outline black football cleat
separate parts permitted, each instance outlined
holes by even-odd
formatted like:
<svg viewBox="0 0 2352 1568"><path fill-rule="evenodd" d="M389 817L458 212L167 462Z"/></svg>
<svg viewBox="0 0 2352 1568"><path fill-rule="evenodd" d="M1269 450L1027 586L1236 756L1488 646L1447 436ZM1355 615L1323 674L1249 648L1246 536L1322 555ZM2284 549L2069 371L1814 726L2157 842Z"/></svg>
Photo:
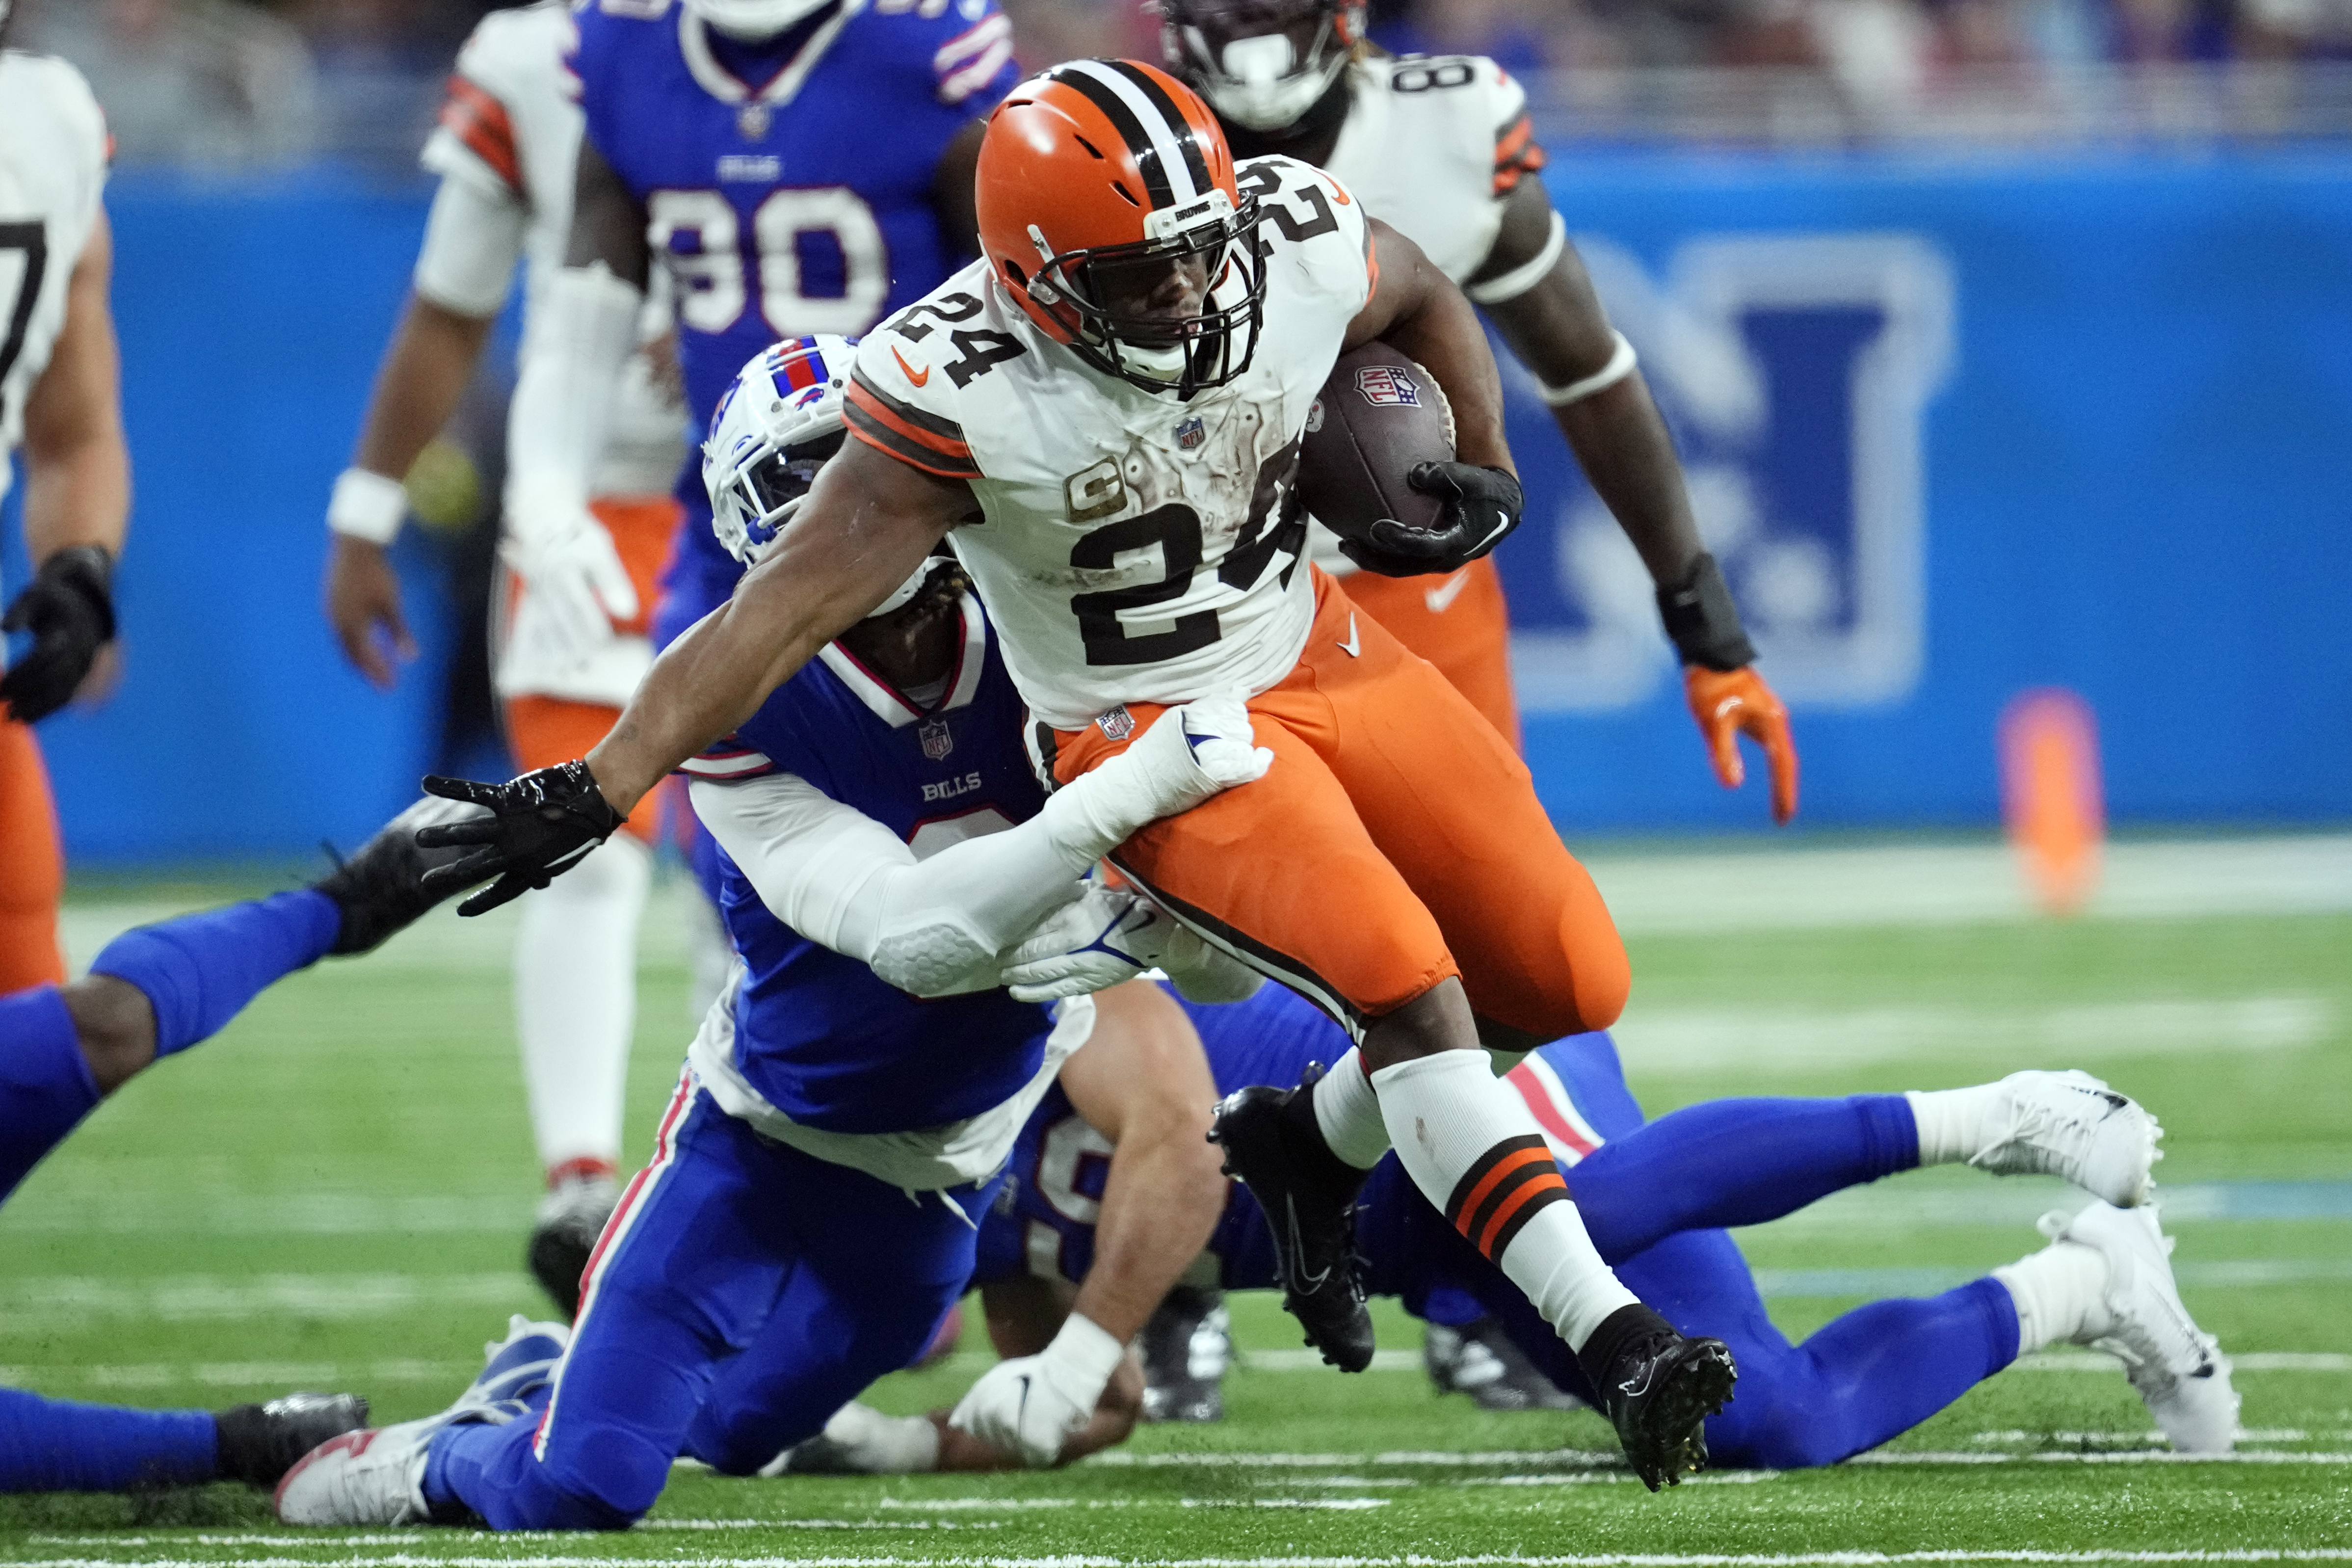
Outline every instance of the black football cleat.
<svg viewBox="0 0 2352 1568"><path fill-rule="evenodd" d="M526 1260L530 1272L556 1304L567 1322L577 1316L583 1275L598 1241L618 1202L618 1186L610 1175L564 1180L541 1201L527 1247Z"/></svg>
<svg viewBox="0 0 2352 1568"><path fill-rule="evenodd" d="M1364 1175L1333 1156L1316 1136L1311 1144L1297 1124L1311 1113L1311 1089L1320 1073L1312 1070L1297 1089L1286 1090L1262 1085L1244 1087L1218 1104L1208 1138L1224 1151L1223 1171L1248 1186L1265 1212L1274 1241L1285 1308L1299 1321L1310 1347L1343 1372L1361 1372L1373 1358L1374 1332L1354 1254L1354 1200Z"/></svg>
<svg viewBox="0 0 2352 1568"><path fill-rule="evenodd" d="M1171 1290L1146 1325L1139 1340L1145 1380L1142 1415L1146 1422L1213 1423L1223 1419L1221 1381L1232 1360L1229 1318L1222 1290L1179 1286Z"/></svg>
<svg viewBox="0 0 2352 1568"><path fill-rule="evenodd" d="M1499 1411L1582 1409L1583 1401L1559 1389L1512 1339L1500 1321L1490 1315L1456 1329L1433 1322L1424 1324L1423 1363L1426 1373L1438 1392L1467 1394L1483 1409Z"/></svg>
<svg viewBox="0 0 2352 1568"><path fill-rule="evenodd" d="M341 926L331 954L346 955L370 952L441 902L447 894L428 894L421 884L425 872L467 854L466 848L424 849L415 844L415 833L422 827L486 814L478 806L427 796L401 812L349 858L311 886L332 900L342 913Z"/></svg>
<svg viewBox="0 0 2352 1568"><path fill-rule="evenodd" d="M1687 1339L1652 1309L1634 1303L1612 1313L1578 1354L1580 1364L1601 1396L1627 1458L1650 1490L1679 1484L1683 1476L1704 1470L1709 1460L1703 1423L1730 1400L1737 1373L1727 1345L1714 1338Z"/></svg>
<svg viewBox="0 0 2352 1568"><path fill-rule="evenodd" d="M262 1404L241 1405L216 1414L216 1466L221 1479L241 1480L264 1489L273 1489L299 1458L331 1438L367 1427L370 1410L368 1400L352 1394L294 1393Z"/></svg>

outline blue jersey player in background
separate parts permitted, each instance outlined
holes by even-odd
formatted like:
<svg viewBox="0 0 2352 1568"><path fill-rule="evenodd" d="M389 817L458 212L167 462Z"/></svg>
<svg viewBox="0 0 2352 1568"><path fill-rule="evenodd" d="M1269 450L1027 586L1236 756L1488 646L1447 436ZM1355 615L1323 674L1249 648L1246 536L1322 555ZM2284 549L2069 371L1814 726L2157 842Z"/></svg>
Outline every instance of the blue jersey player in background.
<svg viewBox="0 0 2352 1568"><path fill-rule="evenodd" d="M1122 1004L1075 995L1052 1007L1014 1000L998 986L1003 953L1077 894L1083 873L1128 834L1264 773L1239 699L1171 710L1131 748L1136 766L1044 799L1021 742L1022 709L979 604L952 560L931 560L690 768L697 805L722 850L723 912L740 964L694 1043L648 1165L626 1190L590 1262L572 1331L519 1322L476 1384L440 1415L328 1441L294 1468L277 1495L281 1519L320 1526L485 1521L494 1529L625 1529L653 1505L679 1454L743 1475L809 1436L875 1377L907 1363L966 1289L977 1233L1021 1126L1058 1068ZM842 438L841 400L851 349L830 338L787 342L755 360L722 405L706 462L730 546L755 560ZM1055 1363L1088 1411L1157 1296L1100 1323L1073 1318ZM433 781L451 795L506 800L515 787ZM1136 985L1136 1003L1174 1016L1162 996ZM518 890L500 885L466 907L488 907Z"/></svg>
<svg viewBox="0 0 2352 1568"><path fill-rule="evenodd" d="M1831 1463L1898 1436L2027 1352L2053 1342L2104 1340L2131 1352L2131 1379L2178 1448L2228 1448L2237 1411L2225 1361L2188 1318L2173 1288L2150 1210L2096 1203L2059 1225L2044 1251L1935 1298L1872 1302L1792 1346L1770 1323L1743 1258L1722 1226L1765 1223L1835 1191L1928 1163L1966 1160L1992 1171L2058 1173L2126 1202L2144 1194L2153 1142L2139 1108L2080 1074L2021 1073L1997 1084L1926 1094L1710 1100L1645 1123L1606 1034L1585 1034L1544 1046L1507 1075L1538 1120L1602 1257L1685 1331L1716 1334L1732 1343L1741 1375L1734 1399L1706 1428L1716 1464L1780 1469ZM1016 1355L1052 1325L1069 1288L1111 1265L1097 1252L1094 1219L1108 1184L1117 1179L1122 1142L1097 1125L1173 1119L1208 1125L1206 1089L1130 1068L1112 1041L1070 1064L1024 1129L1001 1199L982 1226L975 1274L1001 1350ZM1465 1290L1562 1390L1597 1405L1571 1354L1520 1294L1422 1197L1391 1155L1366 1180L1355 1225L1367 1289L1423 1314L1438 1296ZM990 1468L1069 1460L1125 1437L1140 1403L1113 1387L1092 1424L1056 1456L997 1451L933 1417L891 1418L853 1405L785 1463L813 1472ZM1238 1005L1187 1006L1220 1092L1294 1080L1351 1047L1340 1027L1291 993L1270 985ZM1220 1197L1206 1263L1226 1289L1278 1289L1275 1247L1264 1211L1237 1185Z"/></svg>
<svg viewBox="0 0 2352 1568"><path fill-rule="evenodd" d="M550 289L544 324L526 347L518 390L508 511L517 529L575 526L604 407L656 262L667 277L694 444L739 369L776 340L819 333L855 336L930 290L976 249L972 177L982 117L1017 78L1008 20L986 0L582 0L574 65L585 121L567 264ZM727 596L742 567L715 543L699 469L690 458L677 489L687 509L651 629L659 647Z"/></svg>

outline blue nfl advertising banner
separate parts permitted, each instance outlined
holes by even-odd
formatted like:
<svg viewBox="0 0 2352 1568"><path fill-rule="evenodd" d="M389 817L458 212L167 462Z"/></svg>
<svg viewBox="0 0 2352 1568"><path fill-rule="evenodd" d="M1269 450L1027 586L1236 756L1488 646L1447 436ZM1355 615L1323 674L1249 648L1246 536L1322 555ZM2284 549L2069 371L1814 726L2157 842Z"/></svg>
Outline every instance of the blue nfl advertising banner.
<svg viewBox="0 0 2352 1568"><path fill-rule="evenodd" d="M1769 678L1790 703L1805 771L1801 825L1841 827L1985 826L1997 817L1996 718L2020 689L2059 685L2081 693L2097 720L2111 815L2119 823L2312 823L2352 818L2352 639L2341 631L2352 560L2352 157L2283 150L2218 156L1748 157L1579 153L1556 142L1548 184L1675 431L1702 526L1745 609ZM126 673L109 705L44 725L70 853L85 863L303 854L322 837L350 843L411 795L438 737L441 666L457 636L425 571L410 581L412 617L427 651L387 699L345 668L318 609L326 493L345 458L421 233L426 197L317 172L270 183L121 176L110 192L137 508L122 582ZM1582 479L1524 374L1507 363L1512 438L1530 498L1527 525L1502 548L1529 763L1570 841L1613 832L1769 830L1760 767L1735 796L1709 773L1638 562Z"/></svg>

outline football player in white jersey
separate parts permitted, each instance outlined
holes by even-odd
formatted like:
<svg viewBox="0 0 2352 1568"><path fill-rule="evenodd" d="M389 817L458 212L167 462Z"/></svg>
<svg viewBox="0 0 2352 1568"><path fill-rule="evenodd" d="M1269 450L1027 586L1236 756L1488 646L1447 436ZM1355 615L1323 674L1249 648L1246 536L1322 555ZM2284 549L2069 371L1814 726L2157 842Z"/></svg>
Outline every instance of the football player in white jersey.
<svg viewBox="0 0 2352 1568"><path fill-rule="evenodd" d="M24 455L23 531L36 576L8 599L0 631L28 636L30 649L0 677L0 994L67 978L55 928L64 868L46 770L30 725L67 704L115 635L110 578L124 540L130 497L129 464L121 425L117 348L108 299L112 239L101 198L111 147L102 114L81 75L61 59L0 50L0 500L9 492L17 449Z"/></svg>
<svg viewBox="0 0 2352 1568"><path fill-rule="evenodd" d="M1493 60L1472 56L1380 58L1364 40L1361 0L1165 0L1160 8L1168 66L1211 102L1240 157L1278 153L1329 170L1375 215L1407 235L1480 307L1536 379L1594 489L1613 511L1654 581L1666 630L1683 662L1687 696L1722 783L1737 787L1744 774L1736 738L1744 731L1764 746L1771 772L1773 816L1784 824L1795 812L1798 765L1783 707L1752 666L1754 655L1722 576L1697 533L1673 446L1625 339L1612 329L1538 174L1547 159L1533 136L1523 88ZM1507 609L1494 563L1483 561L1441 580L1351 578L1349 595L1416 652L1432 660L1514 742L1519 728L1509 681ZM1334 538L1318 530L1316 561L1337 575L1350 570Z"/></svg>
<svg viewBox="0 0 2352 1568"><path fill-rule="evenodd" d="M670 646L613 731L583 761L497 787L438 785L494 811L466 876L501 875L478 909L562 871L676 765L731 730L840 630L883 599L950 531L1001 631L1006 665L1032 712L1040 772L1065 786L1121 752L1170 705L1238 690L1275 764L1263 779L1126 838L1109 859L1204 938L1322 1005L1360 1041L1330 1074L1297 1090L1247 1089L1221 1107L1217 1128L1233 1167L1278 1215L1288 1303L1329 1360L1360 1370L1373 1348L1346 1221L1362 1174L1393 1144L1415 1184L1530 1300L1588 1367L1631 1458L1653 1488L1705 1464L1704 1417L1728 1399L1734 1370L1720 1341L1685 1338L1615 1279L1592 1246L1527 1105L1493 1078L1482 1044L1510 1053L1614 1021L1631 981L1622 943L1590 878L1560 845L1514 751L1464 698L1301 559L1305 523L1291 489L1307 410L1340 352L1378 337L1426 365L1454 409L1458 460L1417 468L1414 483L1444 501L1435 527L1360 522L1345 543L1352 560L1389 572L1451 572L1484 555L1517 522L1520 495L1502 432L1500 379L1471 306L1412 241L1370 216L1339 182L1292 159L1264 158L1239 171L1206 104L1165 72L1129 61L1074 61L1014 88L988 121L976 178L982 258L864 340L848 395L851 435L790 526L725 604Z"/></svg>
<svg viewBox="0 0 2352 1568"><path fill-rule="evenodd" d="M327 611L350 661L378 687L391 685L394 658L413 654L387 551L406 512L401 479L452 414L520 263L526 263L526 333L541 329L541 291L563 258L582 114L564 86L573 22L558 0L489 14L464 46L423 163L441 176L406 308L382 366L353 462L338 479L328 510ZM650 307L616 390L588 511L565 515L570 527L531 533L510 515L495 615L495 679L510 746L525 769L573 757L604 735L653 658L645 626L657 573L682 510L667 492L684 452L684 416L656 305ZM548 1183L528 1252L532 1271L568 1316L576 1308L581 1270L615 1202L628 1048L634 1027L635 936L652 871L656 811L650 801L572 877L525 902L514 962L515 1009L534 1136Z"/></svg>

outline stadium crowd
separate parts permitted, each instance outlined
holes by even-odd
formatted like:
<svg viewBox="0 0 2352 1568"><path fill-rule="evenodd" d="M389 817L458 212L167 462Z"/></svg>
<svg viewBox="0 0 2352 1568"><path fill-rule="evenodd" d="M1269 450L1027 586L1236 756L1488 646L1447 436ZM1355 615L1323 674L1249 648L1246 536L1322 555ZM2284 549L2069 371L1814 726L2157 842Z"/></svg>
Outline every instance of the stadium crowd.
<svg viewBox="0 0 2352 1568"><path fill-rule="evenodd" d="M1706 100L1741 93L1741 77L1772 79L1779 99L1812 92L1849 111L1835 121L1853 134L1886 128L1894 113L1971 84L2011 105L2021 88L2072 100L2100 99L2115 80L2226 62L2333 62L2352 58L2352 0L1380 0L1370 6L1372 37L1394 52L1488 54L1533 84L1537 101L1609 96L1630 75L1697 70L1712 81ZM60 54L83 69L106 104L124 161L264 165L337 154L393 172L405 169L430 124L447 63L476 19L496 5L475 0L25 0L13 25L17 44ZM1031 68L1088 55L1157 56L1156 25L1129 0L1011 0L1020 59ZM2032 117L2027 134L2051 132L2048 115Z"/></svg>

